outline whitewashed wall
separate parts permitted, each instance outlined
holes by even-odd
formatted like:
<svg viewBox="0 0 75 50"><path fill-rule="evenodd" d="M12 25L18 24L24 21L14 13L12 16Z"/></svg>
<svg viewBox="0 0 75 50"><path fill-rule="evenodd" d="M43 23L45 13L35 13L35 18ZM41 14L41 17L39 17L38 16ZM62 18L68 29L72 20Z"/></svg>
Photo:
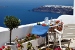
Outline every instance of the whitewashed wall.
<svg viewBox="0 0 75 50"><path fill-rule="evenodd" d="M26 34L31 32L32 26L33 25L29 25L27 26L26 24L25 26L21 26L18 28L13 30L12 33L12 39L13 41L16 37L17 36L20 38L22 38L26 36ZM10 33L9 35L9 30L5 31L3 31L1 32L0 30L0 48L3 44L4 46L4 43L9 41L9 37Z"/></svg>
<svg viewBox="0 0 75 50"><path fill-rule="evenodd" d="M64 24L75 24L75 16L71 15L62 15L60 16L56 19L62 20Z"/></svg>
<svg viewBox="0 0 75 50"><path fill-rule="evenodd" d="M26 34L31 32L32 31L32 27L38 23L34 23L32 24L22 25L18 27L18 28L13 30L12 33L12 39L13 41L16 37L17 36L19 37L17 38L22 38L26 36ZM9 34L10 36L9 32L10 33L8 29L9 28L6 28L0 27L0 48L2 46L7 42L9 42ZM44 21L40 22L43 23L43 22Z"/></svg>

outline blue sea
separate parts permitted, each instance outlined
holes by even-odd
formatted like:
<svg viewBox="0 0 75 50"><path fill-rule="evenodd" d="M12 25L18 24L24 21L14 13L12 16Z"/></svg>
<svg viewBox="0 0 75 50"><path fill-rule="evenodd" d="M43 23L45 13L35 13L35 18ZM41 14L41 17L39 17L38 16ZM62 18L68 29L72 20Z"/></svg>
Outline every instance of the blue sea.
<svg viewBox="0 0 75 50"><path fill-rule="evenodd" d="M21 25L23 25L37 22L43 21L45 17L49 17L49 20L52 16L52 18L56 18L60 16L61 15L63 14L52 13L38 12L29 11L27 10L32 10L34 8L46 5L62 5L69 6L73 6L73 0L0 0L0 26L5 27L4 22L4 17L8 15L10 16L10 15L18 17L21 21Z"/></svg>

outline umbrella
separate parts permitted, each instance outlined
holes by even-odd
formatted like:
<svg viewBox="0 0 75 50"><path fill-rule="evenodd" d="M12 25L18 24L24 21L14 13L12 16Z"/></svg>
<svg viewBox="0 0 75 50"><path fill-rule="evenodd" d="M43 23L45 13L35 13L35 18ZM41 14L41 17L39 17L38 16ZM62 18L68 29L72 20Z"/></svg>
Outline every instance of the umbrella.
<svg viewBox="0 0 75 50"><path fill-rule="evenodd" d="M33 25L32 32L31 33L42 37L46 37L46 35L49 28L49 26L45 26L39 25L35 25L34 27ZM45 39L45 46L46 44L46 38Z"/></svg>
<svg viewBox="0 0 75 50"><path fill-rule="evenodd" d="M45 37L49 28L49 26L45 26L39 25L35 25L34 27L33 25L32 32L30 33L40 36Z"/></svg>

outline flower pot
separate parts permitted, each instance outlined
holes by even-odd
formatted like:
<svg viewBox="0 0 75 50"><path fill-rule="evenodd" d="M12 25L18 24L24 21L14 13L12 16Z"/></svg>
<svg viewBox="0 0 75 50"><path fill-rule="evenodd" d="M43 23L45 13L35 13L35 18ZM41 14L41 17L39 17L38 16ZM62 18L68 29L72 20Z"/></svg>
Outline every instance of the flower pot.
<svg viewBox="0 0 75 50"><path fill-rule="evenodd" d="M11 45L10 44L10 42L5 43L5 46L10 46L11 47L11 50L17 50L16 45L16 43L15 42L11 42Z"/></svg>
<svg viewBox="0 0 75 50"><path fill-rule="evenodd" d="M10 45L10 42L6 42L8 43L5 43L5 45ZM15 42L11 42L11 45L15 45Z"/></svg>

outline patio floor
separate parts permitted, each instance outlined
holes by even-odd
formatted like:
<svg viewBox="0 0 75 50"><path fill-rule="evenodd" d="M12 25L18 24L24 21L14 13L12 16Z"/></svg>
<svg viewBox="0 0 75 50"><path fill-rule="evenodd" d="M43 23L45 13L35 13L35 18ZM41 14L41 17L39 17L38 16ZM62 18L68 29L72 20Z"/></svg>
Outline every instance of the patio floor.
<svg viewBox="0 0 75 50"><path fill-rule="evenodd" d="M63 39L71 39L70 47L74 48L75 50L75 44L74 46L75 42L75 24L67 24L69 25L65 25L64 28L63 35ZM65 44L65 46L66 46L66 45Z"/></svg>

